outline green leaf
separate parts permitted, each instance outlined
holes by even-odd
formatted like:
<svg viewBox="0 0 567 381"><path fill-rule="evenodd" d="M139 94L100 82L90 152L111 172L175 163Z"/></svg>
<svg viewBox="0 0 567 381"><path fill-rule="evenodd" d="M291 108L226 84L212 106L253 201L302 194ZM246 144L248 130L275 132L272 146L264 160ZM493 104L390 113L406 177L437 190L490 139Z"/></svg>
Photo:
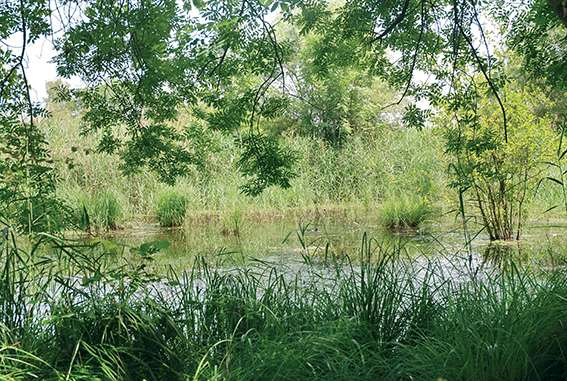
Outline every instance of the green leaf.
<svg viewBox="0 0 567 381"><path fill-rule="evenodd" d="M549 161L544 161L543 163L548 165L551 166L558 168L559 168L561 167L557 164Z"/></svg>
<svg viewBox="0 0 567 381"><path fill-rule="evenodd" d="M198 10L202 10L205 6L206 5L204 0L193 0L192 2L194 7L198 9Z"/></svg>
<svg viewBox="0 0 567 381"><path fill-rule="evenodd" d="M96 271L93 276L89 277L84 277L81 282L82 286L87 286L93 283L95 283L101 280L102 278L102 274L100 271Z"/></svg>

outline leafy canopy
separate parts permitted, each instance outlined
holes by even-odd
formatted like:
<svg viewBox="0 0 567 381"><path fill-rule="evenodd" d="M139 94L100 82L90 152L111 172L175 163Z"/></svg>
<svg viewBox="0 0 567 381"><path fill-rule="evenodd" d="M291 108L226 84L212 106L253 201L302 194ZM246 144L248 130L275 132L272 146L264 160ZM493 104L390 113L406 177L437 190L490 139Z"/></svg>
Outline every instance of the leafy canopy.
<svg viewBox="0 0 567 381"><path fill-rule="evenodd" d="M507 141L508 122L502 97L503 83L498 77L499 60L492 54L485 31L491 20L502 29L503 41L522 55L526 69L559 89L566 87L565 32L566 16L559 0L531 0L516 6L509 0L494 2L471 0L457 2L446 0L357 0L331 4L324 0L224 0L220 1L134 0L107 1L95 0L5 0L0 5L0 40L17 39L21 45L0 44L0 110L3 131L18 134L10 125L21 122L30 132L45 112L31 100L24 62L27 46L41 38L54 42L58 72L63 78L80 77L83 87L61 91L61 96L74 99L82 107L84 132L102 131L99 152L118 152L122 159L121 166L127 174L150 168L164 181L170 183L199 161L188 146L187 131L173 125L181 110L203 103L218 111L209 116L210 125L231 134L242 130L248 138L239 140L244 147L241 168L251 181L243 190L254 195L270 185L288 186L293 175L292 154L275 139L266 137L256 121L276 117L287 104L281 96L273 96L272 89L281 88L285 94L286 64L292 55L292 46L279 38L275 24L287 22L297 25L301 34L315 33L319 42L313 44L311 68L312 82L331 96L341 95L341 87L333 88L338 68L349 66L364 67L370 75L379 75L401 92L400 99L410 96L415 100L427 99L434 105L451 95L455 77L478 72L482 74L503 115L503 134ZM422 127L428 112L409 104L404 121ZM331 126L329 139L339 141L338 131L345 126ZM431 82L416 81L417 73L429 73Z"/></svg>

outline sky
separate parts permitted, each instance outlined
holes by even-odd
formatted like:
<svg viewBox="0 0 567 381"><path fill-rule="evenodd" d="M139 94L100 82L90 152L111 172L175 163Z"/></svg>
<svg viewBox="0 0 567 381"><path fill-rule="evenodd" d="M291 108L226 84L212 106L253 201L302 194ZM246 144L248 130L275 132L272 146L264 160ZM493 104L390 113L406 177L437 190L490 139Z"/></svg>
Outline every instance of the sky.
<svg viewBox="0 0 567 381"><path fill-rule="evenodd" d="M32 96L35 101L42 101L47 97L46 86L47 82L57 79L56 66L51 60L55 56L55 52L52 48L51 40L43 39L37 41L26 49L26 74L32 90Z"/></svg>
<svg viewBox="0 0 567 381"><path fill-rule="evenodd" d="M32 101L42 102L46 100L47 96L46 86L48 82L53 81L59 78L56 69L56 65L52 61L56 55L51 38L42 37L33 43L27 45L24 57L24 66L26 69L26 75L31 88ZM22 35L19 33L9 37L5 42L14 52L14 54L20 54L22 43ZM77 78L65 79L65 81L73 86L79 86L82 82Z"/></svg>
<svg viewBox="0 0 567 381"><path fill-rule="evenodd" d="M28 44L26 48L24 63L26 70L26 75L31 88L31 96L34 101L42 102L46 100L47 96L46 86L48 82L60 79L57 74L56 65L52 61L56 55L51 38L42 37L32 44ZM11 36L4 42L18 54L22 45L22 35L19 33ZM64 79L64 81L74 87L81 86L82 82L77 76L76 78ZM50 19L53 24L53 29L59 29L62 24L58 17L55 13ZM198 11L196 7L193 7L188 14L194 17L198 16ZM177 0L180 6L183 6L183 0ZM58 35L52 37L57 39Z"/></svg>

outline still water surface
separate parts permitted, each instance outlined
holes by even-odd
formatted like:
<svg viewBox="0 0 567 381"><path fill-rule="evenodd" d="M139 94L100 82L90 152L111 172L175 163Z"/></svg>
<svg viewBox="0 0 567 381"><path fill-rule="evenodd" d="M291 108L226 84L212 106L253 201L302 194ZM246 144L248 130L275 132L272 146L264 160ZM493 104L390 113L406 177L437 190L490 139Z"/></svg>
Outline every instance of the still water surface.
<svg viewBox="0 0 567 381"><path fill-rule="evenodd" d="M462 230L457 221L447 219L442 223L429 224L424 230L393 234L383 230L375 217L366 215L359 216L331 215L309 220L305 218L278 218L265 221L248 221L238 218L231 218L203 223L186 224L185 228L165 229L153 224L141 225L114 233L111 239L118 243L133 246L146 242L164 240L169 241L169 246L154 257L159 264L182 270L189 268L197 255L213 259L222 259L225 263L242 265L251 261L259 260L277 264L290 264L310 258L320 258L326 255L358 257L363 235L367 234L377 251L399 249L410 258L438 258L474 271L485 266L491 266L510 258L543 266L560 266L567 257L567 220L531 221L526 228L521 241L503 244L491 244L479 228L471 225L469 231L473 241L467 246Z"/></svg>

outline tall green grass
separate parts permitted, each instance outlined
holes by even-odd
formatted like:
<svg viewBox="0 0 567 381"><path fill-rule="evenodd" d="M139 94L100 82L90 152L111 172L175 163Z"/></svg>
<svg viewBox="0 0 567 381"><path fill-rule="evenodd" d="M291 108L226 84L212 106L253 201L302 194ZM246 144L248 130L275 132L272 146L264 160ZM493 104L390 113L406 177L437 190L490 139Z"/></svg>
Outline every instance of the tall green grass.
<svg viewBox="0 0 567 381"><path fill-rule="evenodd" d="M171 227L180 226L183 224L187 210L187 200L185 196L174 191L166 191L159 195L156 208L156 212L157 218L161 226L166 227Z"/></svg>
<svg viewBox="0 0 567 381"><path fill-rule="evenodd" d="M89 231L96 230L112 230L117 229L120 220L122 216L122 208L119 200L111 191L100 191L92 194L81 192L71 202L75 211L75 217L77 224L81 229Z"/></svg>
<svg viewBox="0 0 567 381"><path fill-rule="evenodd" d="M434 210L431 204L426 198L413 195L402 195L404 196L392 197L385 200L379 208L379 221L385 228L393 231L409 229L418 229L426 222L432 218L434 214Z"/></svg>
<svg viewBox="0 0 567 381"><path fill-rule="evenodd" d="M286 144L296 151L299 160L295 169L297 175L289 189L270 188L258 197L247 197L239 191L245 181L237 168L240 151L238 144L231 138L207 129L202 132L209 154L200 168L194 168L185 178L180 178L171 191L185 195L190 213L220 212L229 215L240 209L253 214L262 211L279 211L294 208L312 208L316 206L359 203L370 207L381 201L390 193L399 190L423 196L435 194L440 203L444 203L451 198L447 191L442 141L434 130L419 131L381 126L373 133L354 135L338 150L319 140L296 136L283 138ZM156 207L163 186L151 171L125 177L116 164L120 159L116 156L96 153L96 136L84 136L80 134L79 119L72 116L68 109L52 109L52 118L47 119L43 125L59 175L58 194L62 200L73 200L83 193L92 194L102 189L111 189L120 202L124 221L155 221Z"/></svg>
<svg viewBox="0 0 567 381"><path fill-rule="evenodd" d="M329 254L320 262L313 258L284 267L258 261L241 268L225 268L197 259L191 271L159 276L148 271L148 246L125 248L116 257L102 241L78 244L41 234L29 248L19 247L17 238L11 234L0 240L2 268L0 283L1 340L0 367L4 375L13 379L76 380L208 380L215 379L244 380L352 379L363 380L561 380L567 375L567 305L567 277L564 268L536 274L512 264L509 271L451 276L435 262L410 262L398 248L379 247L364 237L358 257L339 261Z"/></svg>

